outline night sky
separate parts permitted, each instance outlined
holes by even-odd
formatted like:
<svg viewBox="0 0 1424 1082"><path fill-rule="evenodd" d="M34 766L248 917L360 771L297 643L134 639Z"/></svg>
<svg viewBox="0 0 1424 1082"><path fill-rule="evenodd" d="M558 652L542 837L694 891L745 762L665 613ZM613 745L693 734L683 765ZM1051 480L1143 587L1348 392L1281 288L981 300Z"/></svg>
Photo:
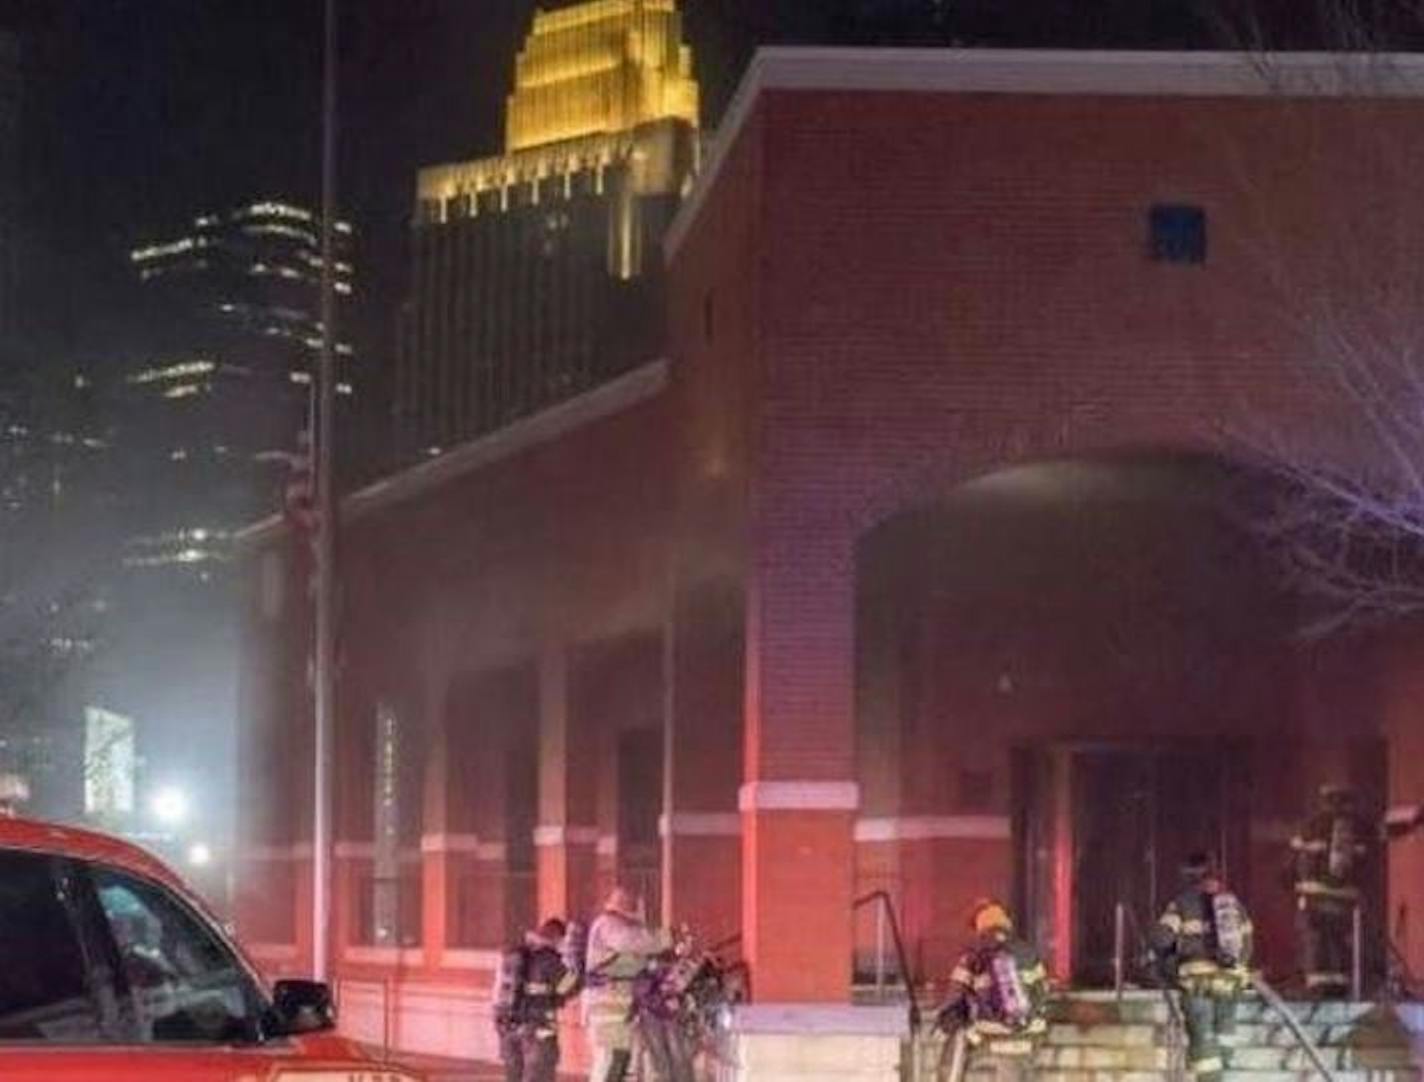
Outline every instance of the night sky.
<svg viewBox="0 0 1424 1082"><path fill-rule="evenodd" d="M21 30L26 51L25 173L28 178L28 337L42 356L94 365L123 352L125 253L136 239L182 226L196 213L267 195L316 203L321 19L320 0L0 0L0 25ZM342 0L342 204L361 232L365 303L357 333L368 358L388 356L394 308L404 289L404 236L415 172L420 165L498 152L514 53L529 24L534 0ZM1210 19L1190 0L683 0L710 122L720 113L755 43L820 42L1176 47L1211 44Z"/></svg>

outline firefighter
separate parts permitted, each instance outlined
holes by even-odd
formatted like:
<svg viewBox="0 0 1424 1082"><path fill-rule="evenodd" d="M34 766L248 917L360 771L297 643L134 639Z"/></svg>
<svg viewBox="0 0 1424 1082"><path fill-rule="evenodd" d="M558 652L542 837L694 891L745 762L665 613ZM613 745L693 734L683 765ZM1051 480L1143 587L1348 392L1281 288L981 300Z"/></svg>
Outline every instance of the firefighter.
<svg viewBox="0 0 1424 1082"><path fill-rule="evenodd" d="M1361 881L1374 832L1356 812L1353 792L1337 783L1321 786L1317 811L1290 841L1294 856L1294 885L1301 966L1307 995L1320 998L1344 997L1349 991L1353 914L1361 899Z"/></svg>
<svg viewBox="0 0 1424 1082"><path fill-rule="evenodd" d="M1226 1066L1226 1047L1235 1044L1235 1006L1237 998L1250 981L1249 967L1253 943L1253 927L1243 904L1224 885L1211 857L1203 852L1191 855L1182 868L1184 889L1167 907L1151 933L1151 946L1164 975L1178 987L1182 995L1188 1042L1188 1069L1194 1077L1205 1082L1219 1081Z"/></svg>
<svg viewBox="0 0 1424 1082"><path fill-rule="evenodd" d="M1022 1077L1030 1073L1039 1038L1046 1032L1047 975L1039 955L1032 945L1016 936L1012 918L1006 906L991 899L977 903L969 919L975 942L960 956L950 976L948 996L937 1013L937 1026L953 1038L956 1062L961 1059L965 1045L970 1053L992 1056L996 1067L1009 1077ZM963 1066L956 1066L950 1074L960 1074Z"/></svg>
<svg viewBox="0 0 1424 1082"><path fill-rule="evenodd" d="M650 969L658 956L671 947L667 938L647 926L639 899L627 888L617 887L609 894L602 911L589 928L586 968L585 1020L594 1054L590 1082L624 1082L632 1060L633 983Z"/></svg>
<svg viewBox="0 0 1424 1082"><path fill-rule="evenodd" d="M559 1055L557 1011L577 990L577 975L564 964L560 949L566 930L563 922L555 918L544 921L537 930L527 933L523 942L507 950L503 956L494 996L495 1019L506 1082L555 1082Z"/></svg>
<svg viewBox="0 0 1424 1082"><path fill-rule="evenodd" d="M661 1082L695 1082L694 1061L695 1051L687 1025L691 1019L690 991L704 963L703 956L695 952L691 933L684 926L675 936L671 950L660 955L651 967L633 981L634 1006L633 1017L637 1036L647 1055L653 1078Z"/></svg>

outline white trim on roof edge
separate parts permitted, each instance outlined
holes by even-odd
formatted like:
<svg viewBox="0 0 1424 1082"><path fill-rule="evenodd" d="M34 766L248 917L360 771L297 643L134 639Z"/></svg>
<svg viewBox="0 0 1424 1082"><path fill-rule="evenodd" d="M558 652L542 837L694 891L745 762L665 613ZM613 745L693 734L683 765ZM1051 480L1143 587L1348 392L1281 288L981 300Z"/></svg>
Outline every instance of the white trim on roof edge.
<svg viewBox="0 0 1424 1082"><path fill-rule="evenodd" d="M1274 94L1296 97L1424 97L1424 54L1350 54L1310 52L1269 54L1211 51L1150 51L777 47L757 50L716 131L704 167L666 234L663 247L669 261L678 252L762 92L780 90L1160 97L1253 97Z"/></svg>
<svg viewBox="0 0 1424 1082"><path fill-rule="evenodd" d="M669 383L669 362L663 357L634 369L588 391L375 482L347 496L342 502L342 522L348 522L415 496L464 475L552 441L569 432L621 412L659 395ZM262 543L285 529L285 519L278 513L250 525L233 535L238 548Z"/></svg>

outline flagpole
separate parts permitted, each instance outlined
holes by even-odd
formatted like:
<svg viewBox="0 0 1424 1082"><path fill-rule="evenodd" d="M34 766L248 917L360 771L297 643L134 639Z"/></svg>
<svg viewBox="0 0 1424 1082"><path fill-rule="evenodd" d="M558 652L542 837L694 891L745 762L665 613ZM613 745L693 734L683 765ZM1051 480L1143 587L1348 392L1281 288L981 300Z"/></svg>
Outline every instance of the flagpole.
<svg viewBox="0 0 1424 1082"><path fill-rule="evenodd" d="M337 44L336 0L324 0L323 97L321 181L321 263L320 304L322 331L319 369L312 388L316 398L314 436L316 506L316 568L314 670L314 743L312 879L312 911L313 977L319 981L330 981L332 854L332 780L335 691L335 561L336 503L334 489L335 351L336 324L334 231L336 210Z"/></svg>

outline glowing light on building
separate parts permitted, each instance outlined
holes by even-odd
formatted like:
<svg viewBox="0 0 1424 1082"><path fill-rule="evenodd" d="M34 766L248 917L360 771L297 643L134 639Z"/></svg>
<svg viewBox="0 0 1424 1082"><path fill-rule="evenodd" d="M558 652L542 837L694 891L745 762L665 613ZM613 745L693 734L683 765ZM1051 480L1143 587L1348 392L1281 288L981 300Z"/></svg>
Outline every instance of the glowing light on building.
<svg viewBox="0 0 1424 1082"><path fill-rule="evenodd" d="M217 365L212 360L200 359L161 366L148 368L127 377L127 382L136 385L184 379L196 376L209 374L216 371Z"/></svg>
<svg viewBox="0 0 1424 1082"><path fill-rule="evenodd" d="M510 152L600 133L626 131L657 120L678 119L695 126L698 118L698 88L692 74L692 51L682 43L681 17L673 0L599 0L560 10L536 12L530 34L516 61L515 87L507 102L506 150Z"/></svg>
<svg viewBox="0 0 1424 1082"><path fill-rule="evenodd" d="M185 237L176 241L160 244L151 245L131 251L130 258L132 262L139 263L185 253L206 246L206 240L202 238Z"/></svg>

